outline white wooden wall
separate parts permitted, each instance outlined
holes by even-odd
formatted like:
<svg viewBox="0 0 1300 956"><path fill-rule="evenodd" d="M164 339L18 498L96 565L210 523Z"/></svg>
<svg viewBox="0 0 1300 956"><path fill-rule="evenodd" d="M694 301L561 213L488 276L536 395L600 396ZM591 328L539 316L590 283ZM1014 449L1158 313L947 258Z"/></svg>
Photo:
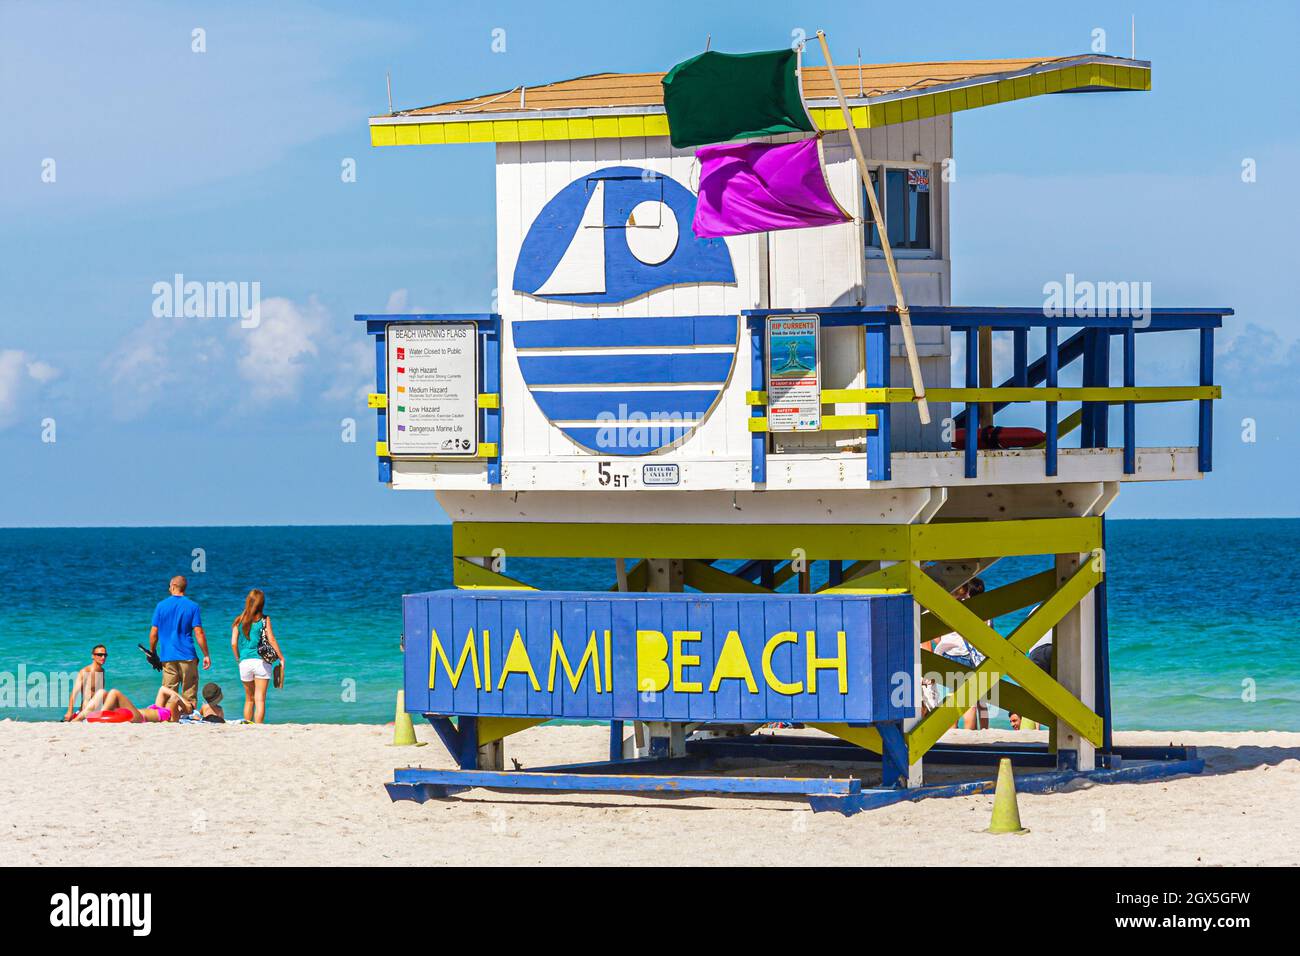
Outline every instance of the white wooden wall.
<svg viewBox="0 0 1300 956"><path fill-rule="evenodd" d="M815 310L818 306L889 303L894 301L882 260L865 257L862 236L862 193L846 133L836 133L825 138L828 175L835 195L856 220L843 226L730 238L727 242L737 279L735 287L709 284L675 286L615 304L571 304L539 299L512 291L516 260L528 228L546 203L573 180L608 166L629 165L653 169L694 190L698 183L698 165L692 150L673 150L666 137L498 144L496 166L498 305L505 326L502 342L504 488L566 487L564 463L590 465L597 456L575 445L547 420L530 396L521 376L509 326L516 319L737 314L743 309L769 307ZM932 163L932 202L937 203L934 224L935 258L901 260L905 293L916 304L948 304L950 285L947 184L941 181L938 164L951 154L951 117L941 117L860 133L868 160ZM718 404L685 444L653 455L655 462L710 462L710 487L746 486L751 449L744 393L751 388L747 336L742 328L737 360ZM861 335L845 330L828 333L823 346L825 387L862 387ZM945 330L917 330L926 381L929 386L949 385L949 342ZM921 436L914 408L900 405L894 412L895 445L920 450L941 448L936 431L948 410L934 407L936 423ZM849 434L802 436L786 445L808 451L828 450L851 439ZM894 385L907 385L907 369L898 344L890 367Z"/></svg>

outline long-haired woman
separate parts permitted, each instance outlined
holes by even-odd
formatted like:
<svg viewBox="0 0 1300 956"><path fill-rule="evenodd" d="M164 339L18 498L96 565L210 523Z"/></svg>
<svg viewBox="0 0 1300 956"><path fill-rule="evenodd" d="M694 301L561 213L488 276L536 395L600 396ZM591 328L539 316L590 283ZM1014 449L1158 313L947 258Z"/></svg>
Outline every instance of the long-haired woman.
<svg viewBox="0 0 1300 956"><path fill-rule="evenodd" d="M273 667L284 668L284 658L280 647L273 633L270 618L264 614L265 596L261 589L252 589L247 595L243 611L235 619L232 627L231 644L238 666L240 678L245 690L243 714L245 720L260 723L265 722L266 694L274 676Z"/></svg>

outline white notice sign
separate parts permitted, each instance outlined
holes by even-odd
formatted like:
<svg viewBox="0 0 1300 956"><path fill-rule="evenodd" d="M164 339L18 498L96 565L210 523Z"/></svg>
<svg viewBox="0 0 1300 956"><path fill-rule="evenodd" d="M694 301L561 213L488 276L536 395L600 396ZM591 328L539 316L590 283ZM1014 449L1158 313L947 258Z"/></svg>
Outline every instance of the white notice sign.
<svg viewBox="0 0 1300 956"><path fill-rule="evenodd" d="M820 358L819 353L819 315L805 314L769 317L767 321L767 384L768 428L770 432L819 431L821 423Z"/></svg>
<svg viewBox="0 0 1300 956"><path fill-rule="evenodd" d="M474 323L407 323L390 325L387 330L388 452L396 458L403 455L472 456L477 453L478 441L478 342Z"/></svg>

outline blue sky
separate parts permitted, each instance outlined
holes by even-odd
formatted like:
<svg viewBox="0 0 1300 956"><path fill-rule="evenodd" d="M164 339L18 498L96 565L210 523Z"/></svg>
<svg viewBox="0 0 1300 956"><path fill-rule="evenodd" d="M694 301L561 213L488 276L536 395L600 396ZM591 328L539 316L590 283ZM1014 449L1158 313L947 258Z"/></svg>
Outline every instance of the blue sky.
<svg viewBox="0 0 1300 956"><path fill-rule="evenodd" d="M1064 277L1151 281L1156 305L1230 305L1239 313L1220 337L1215 475L1207 482L1127 488L1112 513L1121 517L1300 515L1291 473L1298 462L1284 418L1298 407L1294 219L1299 204L1297 7L1286 3L971 4L875 5L869 17L861 3L755 3L483 4L461 10L445 4L5 3L0 11L0 403L0 526L418 522L443 520L432 495L391 493L374 481L373 416L364 409L374 358L350 316L380 310L486 311L495 281L492 147L370 149L365 118L386 110L384 73L390 70L398 108L603 70L659 70L699 51L710 33L715 50L779 48L798 30L825 29L845 62L860 44L867 62L1087 53L1096 27L1106 30L1108 52L1128 55L1130 13L1137 13L1137 55L1155 62L1152 93L1045 97L958 115L955 135L958 175L953 191L955 303L1039 305L1043 282ZM260 281L264 324L252 335L230 320L155 319L152 286L179 273L196 280ZM1150 347L1139 368L1140 382L1191 384L1192 339L1182 344ZM1140 413L1139 425L1174 442L1192 438L1192 413ZM343 419L357 419L357 443L341 441ZM1256 161L1257 182L1241 182L1242 160ZM207 52L191 52L193 29L205 30ZM357 182L342 182L341 163L356 160ZM492 52L493 29L505 29L506 52ZM1245 418L1256 421L1256 442L1241 441ZM57 441L41 441L44 420L54 419ZM44 160L54 159L55 182L42 182Z"/></svg>

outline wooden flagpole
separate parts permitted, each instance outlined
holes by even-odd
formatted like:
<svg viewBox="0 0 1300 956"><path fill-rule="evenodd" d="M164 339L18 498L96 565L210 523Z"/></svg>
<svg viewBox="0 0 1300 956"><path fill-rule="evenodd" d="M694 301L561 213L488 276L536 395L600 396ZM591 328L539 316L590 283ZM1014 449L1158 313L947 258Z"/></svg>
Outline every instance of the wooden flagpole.
<svg viewBox="0 0 1300 956"><path fill-rule="evenodd" d="M888 227L882 216L869 171L853 122L850 109L844 94L832 59L824 32L819 30L817 34L842 112L850 141L880 239L896 301L912 382L915 399L921 423L926 425L931 421L908 307L905 300L887 233Z"/></svg>

